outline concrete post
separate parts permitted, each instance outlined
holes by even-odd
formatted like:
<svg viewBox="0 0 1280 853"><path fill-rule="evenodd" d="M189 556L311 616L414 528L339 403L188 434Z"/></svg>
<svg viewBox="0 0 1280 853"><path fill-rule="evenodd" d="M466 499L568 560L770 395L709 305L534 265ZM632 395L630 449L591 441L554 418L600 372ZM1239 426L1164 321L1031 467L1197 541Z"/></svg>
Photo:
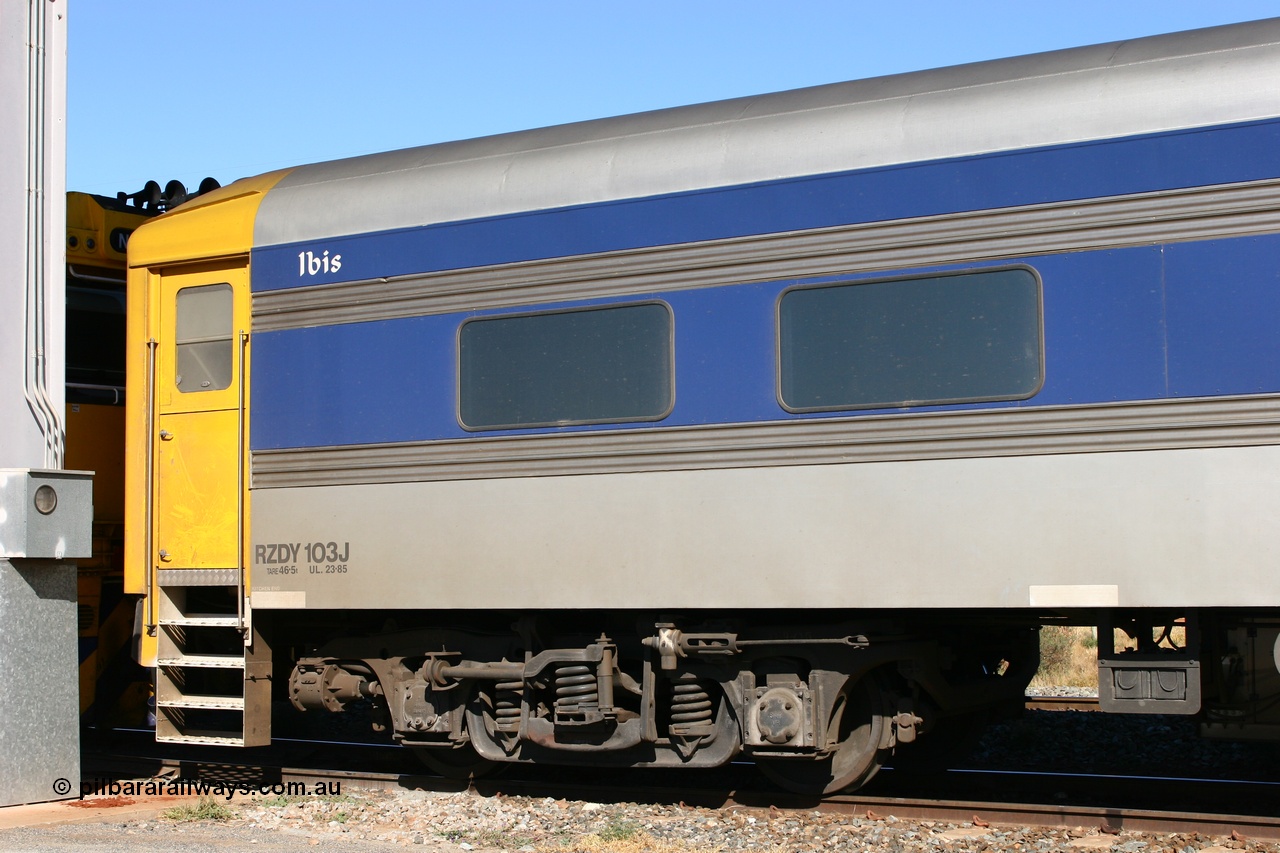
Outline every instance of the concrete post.
<svg viewBox="0 0 1280 853"><path fill-rule="evenodd" d="M88 476L60 472L64 438L66 0L0 0L0 469L0 489L0 717L0 805L58 799L79 794L79 751L76 569L70 558L90 555L91 503Z"/></svg>

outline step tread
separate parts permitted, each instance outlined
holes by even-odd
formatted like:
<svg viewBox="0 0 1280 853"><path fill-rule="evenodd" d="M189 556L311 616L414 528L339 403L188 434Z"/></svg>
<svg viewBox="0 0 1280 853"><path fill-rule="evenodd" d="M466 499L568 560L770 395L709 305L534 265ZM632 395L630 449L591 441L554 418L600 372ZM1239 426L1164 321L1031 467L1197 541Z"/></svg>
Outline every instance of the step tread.
<svg viewBox="0 0 1280 853"><path fill-rule="evenodd" d="M238 733L210 731L195 731L182 735L156 735L156 741L163 743L177 743L211 745L244 746L244 737Z"/></svg>
<svg viewBox="0 0 1280 853"><path fill-rule="evenodd" d="M229 616L212 614L189 614L173 618L163 618L159 620L161 625L170 625L188 627L216 627L239 628L237 617L233 615Z"/></svg>
<svg viewBox="0 0 1280 853"><path fill-rule="evenodd" d="M177 657L170 657L157 659L157 666L174 667L207 668L245 668L245 657L241 655L216 655L204 654L202 655L184 655Z"/></svg>
<svg viewBox="0 0 1280 853"><path fill-rule="evenodd" d="M170 708L209 709L218 710L244 710L244 700L242 696L227 696L188 694L175 699L161 700L156 703L161 707Z"/></svg>

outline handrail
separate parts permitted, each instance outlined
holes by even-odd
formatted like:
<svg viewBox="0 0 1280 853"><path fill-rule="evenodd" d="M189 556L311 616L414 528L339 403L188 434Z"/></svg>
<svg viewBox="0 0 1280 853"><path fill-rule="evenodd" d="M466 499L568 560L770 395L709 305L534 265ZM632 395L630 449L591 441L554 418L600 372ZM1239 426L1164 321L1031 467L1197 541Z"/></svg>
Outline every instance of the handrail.
<svg viewBox="0 0 1280 853"><path fill-rule="evenodd" d="M145 480L148 492L148 499L145 503L145 547L146 559L145 594L147 602L146 615L146 631L148 636L155 636L158 622L154 617L155 607L153 578L157 568L154 557L154 533L155 503L158 498L158 484L154 479L155 417L156 355L159 341L150 337L147 342L147 370L146 399Z"/></svg>
<svg viewBox="0 0 1280 853"><path fill-rule="evenodd" d="M67 275L78 280L112 284L124 286L126 283L126 278L122 270L119 276L102 275L84 272L76 267L74 264L67 263Z"/></svg>
<svg viewBox="0 0 1280 853"><path fill-rule="evenodd" d="M237 536L236 549L237 571L237 628L243 633L245 629L245 581L246 567L244 558L245 540L245 412L246 394L245 396L246 358L249 335L241 328L238 332L240 345L238 377L237 436Z"/></svg>
<svg viewBox="0 0 1280 853"><path fill-rule="evenodd" d="M108 391L114 393L112 405L118 405L121 401L126 388L122 386L105 385L67 382L65 385L65 390L94 391Z"/></svg>

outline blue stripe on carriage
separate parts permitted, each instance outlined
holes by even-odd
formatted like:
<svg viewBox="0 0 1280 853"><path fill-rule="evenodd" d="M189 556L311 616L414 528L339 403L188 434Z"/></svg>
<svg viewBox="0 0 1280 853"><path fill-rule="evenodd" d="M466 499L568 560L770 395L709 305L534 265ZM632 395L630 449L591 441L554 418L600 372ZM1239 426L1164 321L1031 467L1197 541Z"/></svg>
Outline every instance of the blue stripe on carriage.
<svg viewBox="0 0 1280 853"><path fill-rule="evenodd" d="M1280 391L1280 341L1272 327L1280 312L1280 235L1099 251L1066 253L1025 259L1043 278L1046 384L1034 398L1023 402L914 407L912 411L1055 405L1272 392ZM466 317L518 312L526 308L419 317L261 333L255 336L251 409L251 448L310 447L474 437L456 422L456 335ZM774 282L555 304L562 307L659 299L673 306L676 341L676 400L673 412L659 424L631 424L630 429L713 423L744 423L839 415L881 414L885 411L792 415L780 408L775 392L775 304L780 292L795 282ZM619 428L616 424L509 431L535 433ZM874 280L875 274L838 280ZM978 263L964 269L1002 266Z"/></svg>
<svg viewBox="0 0 1280 853"><path fill-rule="evenodd" d="M331 283L794 230L1256 180L1280 176L1280 120L1262 121L1020 150L624 200L259 248L252 252L252 287L255 292ZM339 273L299 275L299 253L342 255Z"/></svg>

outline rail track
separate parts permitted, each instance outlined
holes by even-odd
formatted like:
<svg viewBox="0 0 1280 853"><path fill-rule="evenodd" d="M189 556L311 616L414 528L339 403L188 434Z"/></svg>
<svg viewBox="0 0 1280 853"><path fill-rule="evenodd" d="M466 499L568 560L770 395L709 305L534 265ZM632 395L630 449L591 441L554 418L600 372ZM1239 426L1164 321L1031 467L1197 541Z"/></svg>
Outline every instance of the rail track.
<svg viewBox="0 0 1280 853"><path fill-rule="evenodd" d="M1069 711L1099 711L1099 699L1095 697L1027 696L1025 706L1028 710Z"/></svg>
<svg viewBox="0 0 1280 853"><path fill-rule="evenodd" d="M471 785L480 795L693 805L716 809L819 810L863 817L1054 828L1097 828L1105 832L1188 833L1280 841L1280 782L1234 782L1230 780L953 769L929 773L906 773L887 768L868 790L818 799L799 797L773 790L747 762L717 771L663 771L607 772L578 768L562 773L518 767L500 778L476 780ZM86 781L168 775L215 785L268 786L289 782L342 784L343 789L460 791L468 784L409 769L398 747L306 741L282 741L277 748L230 755L217 749L165 748L118 735L112 744L90 744L84 759Z"/></svg>

